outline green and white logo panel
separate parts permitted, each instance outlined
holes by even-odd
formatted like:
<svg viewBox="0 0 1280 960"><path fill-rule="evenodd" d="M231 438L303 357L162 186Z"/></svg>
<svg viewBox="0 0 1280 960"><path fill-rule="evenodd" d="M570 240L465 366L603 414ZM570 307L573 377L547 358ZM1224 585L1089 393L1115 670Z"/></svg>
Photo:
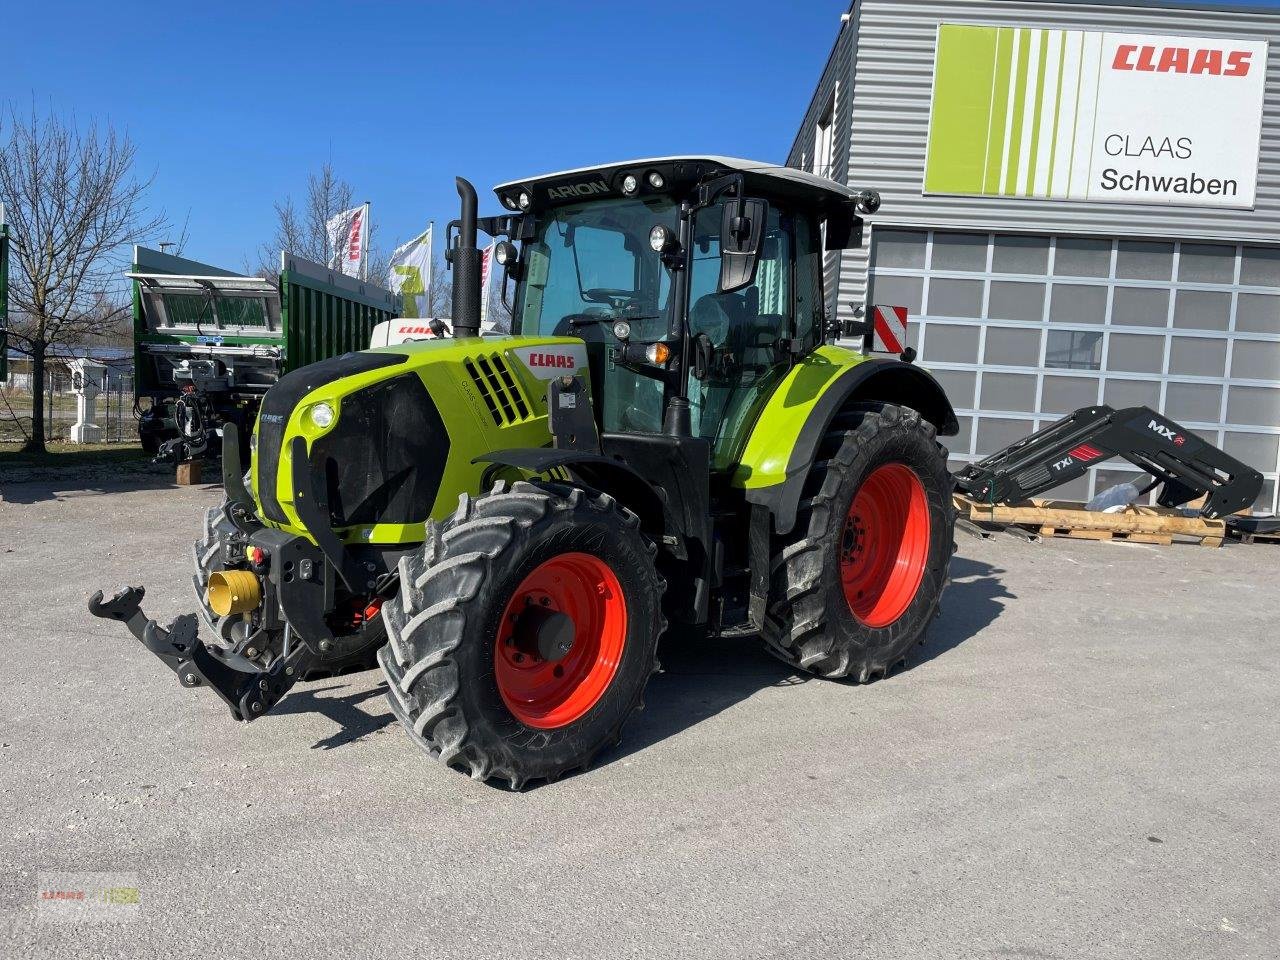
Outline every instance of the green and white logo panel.
<svg viewBox="0 0 1280 960"><path fill-rule="evenodd" d="M1267 55L1266 41L942 24L938 31L924 193L1251 208L1255 197Z"/></svg>

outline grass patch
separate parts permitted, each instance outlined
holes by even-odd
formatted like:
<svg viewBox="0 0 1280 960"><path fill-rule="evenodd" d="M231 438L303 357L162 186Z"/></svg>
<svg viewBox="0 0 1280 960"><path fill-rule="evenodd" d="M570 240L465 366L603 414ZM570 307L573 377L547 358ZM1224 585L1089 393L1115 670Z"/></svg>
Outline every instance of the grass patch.
<svg viewBox="0 0 1280 960"><path fill-rule="evenodd" d="M0 443L0 469L34 468L38 469L71 470L93 467L108 467L149 462L150 456L137 443L75 444L64 442L49 442L45 453L21 453L21 443Z"/></svg>

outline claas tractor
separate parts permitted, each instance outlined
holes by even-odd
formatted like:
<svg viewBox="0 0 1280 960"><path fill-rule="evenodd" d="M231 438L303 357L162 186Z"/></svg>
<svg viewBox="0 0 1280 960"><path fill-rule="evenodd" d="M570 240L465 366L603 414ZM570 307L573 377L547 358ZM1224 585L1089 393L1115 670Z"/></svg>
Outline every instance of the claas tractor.
<svg viewBox="0 0 1280 960"><path fill-rule="evenodd" d="M480 219L475 190L459 178L460 217L447 228L453 302L451 336L349 353L286 373L264 398L247 454L233 430L223 436L224 505L210 511L193 557L198 611L163 627L143 614L139 586L89 601L94 614L121 621L189 687L211 686L242 722L262 716L301 678L381 662L391 709L427 754L457 770L518 789L586 766L616 740L657 668L657 643L670 623L680 643L704 633L755 640L792 668L825 677L869 681L899 666L938 610L953 548L952 485L938 437L957 432L955 413L935 378L904 356L874 357L836 344L861 329L857 319L838 324L823 305L826 252L856 245L880 197L793 169L726 158L690 156L611 164L513 181L495 188L504 213ZM503 296L514 317L512 335L481 336L481 232L493 237Z"/></svg>

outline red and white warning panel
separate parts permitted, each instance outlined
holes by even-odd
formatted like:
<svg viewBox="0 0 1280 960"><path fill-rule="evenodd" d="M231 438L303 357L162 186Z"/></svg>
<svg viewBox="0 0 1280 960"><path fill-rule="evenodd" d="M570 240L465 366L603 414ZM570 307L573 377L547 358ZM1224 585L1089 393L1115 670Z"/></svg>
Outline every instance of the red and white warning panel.
<svg viewBox="0 0 1280 960"><path fill-rule="evenodd" d="M872 307L873 328L870 350L876 352L899 354L907 347L907 326L908 312L906 306L876 305Z"/></svg>

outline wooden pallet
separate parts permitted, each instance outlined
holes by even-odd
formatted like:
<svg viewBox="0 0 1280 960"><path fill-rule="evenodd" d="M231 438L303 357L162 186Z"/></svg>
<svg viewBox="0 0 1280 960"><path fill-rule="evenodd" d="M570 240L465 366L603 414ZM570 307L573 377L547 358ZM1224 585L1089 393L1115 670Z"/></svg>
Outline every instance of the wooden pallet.
<svg viewBox="0 0 1280 960"><path fill-rule="evenodd" d="M1245 544L1263 543L1268 544L1280 544L1280 534L1252 533L1236 530L1232 530L1232 537Z"/></svg>
<svg viewBox="0 0 1280 960"><path fill-rule="evenodd" d="M1131 505L1124 512L1108 513L1085 510L1080 503L1037 499L1017 504L982 504L957 493L954 500L959 516L974 523L1035 529L1041 535L1093 540L1119 540L1138 543L1169 545L1176 537L1192 539L1205 546L1220 547L1226 535L1225 521L1186 516L1173 509Z"/></svg>
<svg viewBox="0 0 1280 960"><path fill-rule="evenodd" d="M1063 527L1041 526L1039 532L1042 537L1061 537L1099 541L1112 540L1146 544L1171 545L1174 537L1170 534L1152 534L1117 531L1067 528Z"/></svg>

